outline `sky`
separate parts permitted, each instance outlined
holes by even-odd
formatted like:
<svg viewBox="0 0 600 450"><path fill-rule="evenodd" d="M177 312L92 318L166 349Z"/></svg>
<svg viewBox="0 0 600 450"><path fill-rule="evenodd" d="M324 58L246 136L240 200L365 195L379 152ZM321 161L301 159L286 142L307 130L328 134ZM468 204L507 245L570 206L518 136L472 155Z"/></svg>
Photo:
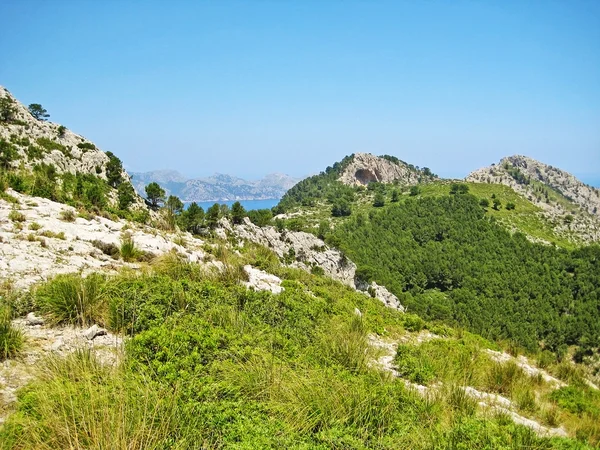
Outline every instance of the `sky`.
<svg viewBox="0 0 600 450"><path fill-rule="evenodd" d="M405 1L293 0L220 1L6 0L0 2L0 83L25 104L41 103L51 115L50 120L63 124L121 158L129 172L173 168L189 176L205 176L216 172L254 179L275 171L299 177L316 173L353 152L388 154L446 177L462 177L505 156L521 153L573 173L588 183L600 185L600 0Z"/></svg>

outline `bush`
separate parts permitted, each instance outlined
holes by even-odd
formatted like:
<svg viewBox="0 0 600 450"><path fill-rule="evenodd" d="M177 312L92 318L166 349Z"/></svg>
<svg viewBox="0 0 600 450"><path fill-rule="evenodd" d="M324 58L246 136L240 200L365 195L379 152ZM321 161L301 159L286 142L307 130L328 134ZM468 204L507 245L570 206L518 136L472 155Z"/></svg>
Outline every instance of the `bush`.
<svg viewBox="0 0 600 450"><path fill-rule="evenodd" d="M95 150L96 148L97 147L93 144L89 142L84 142L77 144L77 147L85 151L86 150Z"/></svg>
<svg viewBox="0 0 600 450"><path fill-rule="evenodd" d="M69 209L65 209L60 212L59 218L62 220L66 222L74 222L76 218L76 216L73 210Z"/></svg>
<svg viewBox="0 0 600 450"><path fill-rule="evenodd" d="M202 426L198 418L188 413L189 409L180 407L178 387L167 389L141 376L132 374L122 369L112 370L103 366L87 351L79 351L65 358L49 359L42 368L43 377L25 388L19 395L19 406L17 412L11 415L0 432L0 448L14 448L47 450L68 448L107 449L160 449L173 448L175 441L177 448L196 448Z"/></svg>
<svg viewBox="0 0 600 450"><path fill-rule="evenodd" d="M104 326L107 307L106 290L106 278L99 274L91 274L84 278L77 274L69 274L67 275L60 275L42 285L35 293L35 299L42 312L47 315L53 324L66 324L86 326L96 323Z"/></svg>
<svg viewBox="0 0 600 450"><path fill-rule="evenodd" d="M14 222L25 222L26 220L26 216L22 213L19 211L12 209L8 216L9 220L13 221Z"/></svg>
<svg viewBox="0 0 600 450"><path fill-rule="evenodd" d="M129 233L124 233L121 238L120 254L124 261L129 262L133 261L137 259L140 253L140 251L135 247L135 243L132 237Z"/></svg>

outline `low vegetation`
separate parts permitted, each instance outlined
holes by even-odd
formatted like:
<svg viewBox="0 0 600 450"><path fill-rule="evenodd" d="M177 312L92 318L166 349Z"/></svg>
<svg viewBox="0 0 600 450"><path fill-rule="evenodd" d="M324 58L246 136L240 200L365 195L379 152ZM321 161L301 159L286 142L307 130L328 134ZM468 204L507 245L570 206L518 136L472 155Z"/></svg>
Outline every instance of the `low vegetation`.
<svg viewBox="0 0 600 450"><path fill-rule="evenodd" d="M378 301L329 279L281 266L276 256L268 249L247 243L238 254L224 246L213 251L234 274L247 262L282 277L285 291L279 295L249 290L239 285L239 278L180 261L175 255L165 255L140 273L124 271L115 276L58 276L35 291L35 303L57 323L97 323L130 336L125 348L126 358L117 367L105 367L84 351L62 360L50 359L41 366L39 378L20 392L16 410L0 430L0 448L199 448L275 448L456 448L585 448L585 441L594 442L591 435L578 441L542 438L502 416L479 416L475 402L449 381L479 386L486 383L485 372L493 366L478 349L491 344L474 336L424 322L421 318L386 308ZM402 381L380 372L371 362L378 354L369 344L368 334L382 334L392 338L426 327L451 337L452 341L432 341L416 347L417 353L399 351L397 361L409 378L448 383L448 388L429 398L407 389Z"/></svg>

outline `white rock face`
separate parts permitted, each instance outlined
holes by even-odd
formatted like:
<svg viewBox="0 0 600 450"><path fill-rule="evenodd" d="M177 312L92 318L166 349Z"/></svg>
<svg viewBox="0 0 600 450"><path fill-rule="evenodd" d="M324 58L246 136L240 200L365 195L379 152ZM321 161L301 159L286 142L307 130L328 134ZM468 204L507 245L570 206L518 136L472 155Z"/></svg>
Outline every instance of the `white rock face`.
<svg viewBox="0 0 600 450"><path fill-rule="evenodd" d="M251 223L249 219L245 217L244 224L232 226L226 221L221 221L221 226L233 233L240 238L261 244L271 249L281 258L290 255L290 249L296 259L289 265L309 271L313 265L321 266L327 275L349 286L354 287L354 280L356 265L349 260L340 252L334 249L328 248L324 242L310 233L285 231L279 233L273 226L259 227Z"/></svg>
<svg viewBox="0 0 600 450"><path fill-rule="evenodd" d="M250 289L261 291L265 290L277 294L281 293L284 289L281 285L281 279L276 276L263 271L248 265L244 266L244 271L248 274L249 280L243 284Z"/></svg>
<svg viewBox="0 0 600 450"><path fill-rule="evenodd" d="M99 270L111 271L123 266L136 267L136 265L111 258L96 247L93 242L120 247L121 237L124 227L132 227L127 230L138 249L158 256L162 254L174 251L192 262L200 262L204 260L205 254L201 247L204 242L185 233L186 248L176 243L177 234L159 233L155 230L147 227L133 225L121 220L117 222L100 217L90 220L76 218L74 222L61 221L61 213L65 210L75 211L71 207L42 198L25 196L9 190L9 194L18 199L18 206L0 199L0 279L11 279L17 288L25 288L36 282L45 280L59 274L81 271L87 273ZM13 210L23 215L24 222L12 221L10 217Z"/></svg>
<svg viewBox="0 0 600 450"><path fill-rule="evenodd" d="M415 170L411 170L408 165L402 162L397 164L389 160L375 156L369 153L355 153L353 160L344 170L339 179L344 184L355 186L363 186L372 182L391 183L397 180L404 184L416 184L419 180L419 174Z"/></svg>
<svg viewBox="0 0 600 450"><path fill-rule="evenodd" d="M286 231L279 232L273 227L257 227L246 217L243 224L233 226L226 220L221 220L219 232L222 238L226 238L225 229L240 238L263 245L271 249L281 258L292 255L290 266L300 268L310 272L313 266L321 267L326 275L355 289L362 292L371 292L388 307L404 312L404 308L397 297L384 287L379 285L374 282L370 285L364 285L355 281L356 265L339 251L328 247L325 242L310 233Z"/></svg>
<svg viewBox="0 0 600 450"><path fill-rule="evenodd" d="M570 235L576 234L585 242L600 241L600 190L585 184L569 173L524 156L517 155L504 158L497 164L476 170L467 176L464 180L472 182L505 184L523 196L542 209L544 216L554 225L558 233ZM534 182L543 183L572 201L572 207L559 202L547 202L544 195L534 190ZM520 183L508 172L507 167L516 168L527 178L532 181L528 184ZM564 218L568 215L572 215L573 219L572 223L565 223Z"/></svg>

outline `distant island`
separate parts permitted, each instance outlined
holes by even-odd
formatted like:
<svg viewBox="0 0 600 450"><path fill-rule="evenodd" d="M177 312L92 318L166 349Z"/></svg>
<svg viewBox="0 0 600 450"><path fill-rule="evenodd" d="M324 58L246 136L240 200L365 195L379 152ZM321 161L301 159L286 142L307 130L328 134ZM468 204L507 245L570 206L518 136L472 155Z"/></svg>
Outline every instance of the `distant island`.
<svg viewBox="0 0 600 450"><path fill-rule="evenodd" d="M131 172L131 181L135 189L140 195L145 196L144 190L145 186L152 182L157 182L166 191L167 195L174 195L180 198L185 202L223 202L241 200L256 200L279 199L301 179L278 173L269 174L258 180L248 180L225 174L216 174L212 176L203 178L188 178L175 170L158 170L147 172Z"/></svg>

